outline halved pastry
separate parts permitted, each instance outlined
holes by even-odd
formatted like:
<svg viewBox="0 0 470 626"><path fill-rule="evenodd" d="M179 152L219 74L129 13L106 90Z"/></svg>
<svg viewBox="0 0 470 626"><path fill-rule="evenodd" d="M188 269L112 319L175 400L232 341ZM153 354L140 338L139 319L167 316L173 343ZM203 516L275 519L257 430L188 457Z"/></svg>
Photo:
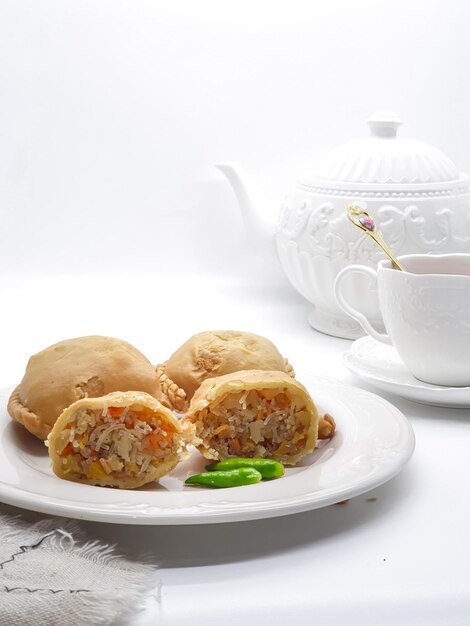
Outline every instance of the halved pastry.
<svg viewBox="0 0 470 626"><path fill-rule="evenodd" d="M232 457L259 457L276 459L287 465L294 465L304 456L314 450L317 440L319 417L315 404L306 389L297 381L284 372L251 370L238 372L206 380L195 393L184 421L191 421L196 426L196 436L202 441L196 446L207 459L224 459Z"/></svg>
<svg viewBox="0 0 470 626"><path fill-rule="evenodd" d="M56 422L48 438L47 443L54 473L61 478L86 484L132 489L158 479L172 470L186 455L186 445L193 441L194 428L189 424L181 424L166 407L150 395L142 392L113 392L103 397L81 399L65 409Z"/></svg>
<svg viewBox="0 0 470 626"><path fill-rule="evenodd" d="M238 331L223 330L202 332L192 336L164 363L157 367L157 375L160 382L162 393L166 396L171 407L178 411L186 411L190 400L203 381L210 378L244 370L282 371L294 376L293 368L281 354L273 343L264 337L250 333Z"/></svg>
<svg viewBox="0 0 470 626"><path fill-rule="evenodd" d="M77 400L86 397L99 397L111 392L133 390L144 391L161 400L167 402L161 393L154 367L143 354L130 344L122 340L103 336L86 336L59 342L34 355L29 359L23 379L18 387L13 391L8 404L8 411L12 418L22 424L38 438L45 440L56 420L65 408Z"/></svg>

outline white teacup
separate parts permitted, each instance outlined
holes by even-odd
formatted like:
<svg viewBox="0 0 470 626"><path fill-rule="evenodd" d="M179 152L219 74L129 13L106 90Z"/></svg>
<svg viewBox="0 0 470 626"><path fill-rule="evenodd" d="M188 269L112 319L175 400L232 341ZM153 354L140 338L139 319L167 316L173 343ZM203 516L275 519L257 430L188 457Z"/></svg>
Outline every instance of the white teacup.
<svg viewBox="0 0 470 626"><path fill-rule="evenodd" d="M338 274L335 284L335 295L342 309L359 322L366 333L377 340L394 346L407 367L416 378L432 384L450 386L470 386L470 254L448 254L444 255L409 255L398 258L407 271L403 272L392 268L390 261L384 260L379 263L377 272L367 266L353 265L345 268ZM345 278L351 273L363 273L378 283L378 299L387 334L379 333L364 315L349 304L346 295L351 286Z"/></svg>

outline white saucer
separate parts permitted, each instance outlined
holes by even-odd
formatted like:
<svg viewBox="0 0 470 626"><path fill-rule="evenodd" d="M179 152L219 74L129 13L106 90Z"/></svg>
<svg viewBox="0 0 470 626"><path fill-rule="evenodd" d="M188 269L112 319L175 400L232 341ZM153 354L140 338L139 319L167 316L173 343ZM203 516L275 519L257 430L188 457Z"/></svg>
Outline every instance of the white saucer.
<svg viewBox="0 0 470 626"><path fill-rule="evenodd" d="M423 382L415 378L406 367L394 348L378 342L370 337L364 337L355 341L349 350L343 354L343 362L348 369L376 388L423 404L455 408L470 408L470 387L454 387L438 386Z"/></svg>

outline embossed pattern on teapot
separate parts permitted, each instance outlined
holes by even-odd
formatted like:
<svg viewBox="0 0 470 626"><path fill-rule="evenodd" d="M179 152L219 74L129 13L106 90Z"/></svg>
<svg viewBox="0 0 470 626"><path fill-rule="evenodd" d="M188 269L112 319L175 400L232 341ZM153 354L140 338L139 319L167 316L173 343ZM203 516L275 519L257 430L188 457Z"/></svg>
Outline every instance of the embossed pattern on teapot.
<svg viewBox="0 0 470 626"><path fill-rule="evenodd" d="M267 240L274 235L278 258L291 284L310 302L309 323L317 330L340 337L356 338L364 334L360 326L339 307L334 294L334 283L339 272L348 265L358 263L375 268L383 256L371 240L350 223L345 209L352 203L362 205L373 217L388 244L396 254L470 252L470 189L468 175L461 172L448 157L436 148L421 141L397 137L401 122L394 112L378 111L369 118L370 136L350 141L334 149L297 181L283 203L277 225L268 237L266 225L259 227L251 218L256 207L244 185L244 181L228 163L220 167L232 183L243 211L249 234ZM352 304L380 326L381 321L376 292L363 277L350 276L349 291Z"/></svg>
<svg viewBox="0 0 470 626"><path fill-rule="evenodd" d="M297 181L291 194L284 202L279 219L276 237L277 250L284 270L292 284L313 306L309 315L310 324L318 330L341 337L356 338L363 333L357 323L341 311L334 295L334 282L339 271L348 265L358 263L374 267L384 257L366 236L356 231L347 218L346 207L352 201L362 204L373 216L387 242L396 254L470 252L470 191L467 175L460 172L443 153L423 142L396 138L400 122L394 113L378 112L369 119L371 137L350 142L334 150L307 176ZM375 289L360 277L351 277L350 293L356 305L380 326L380 317Z"/></svg>

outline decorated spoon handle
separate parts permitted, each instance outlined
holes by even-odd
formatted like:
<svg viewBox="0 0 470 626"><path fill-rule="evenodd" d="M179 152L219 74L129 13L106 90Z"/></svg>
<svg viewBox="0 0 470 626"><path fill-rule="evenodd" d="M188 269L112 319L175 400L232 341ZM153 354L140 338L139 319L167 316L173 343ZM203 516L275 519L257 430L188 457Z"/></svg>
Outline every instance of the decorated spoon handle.
<svg viewBox="0 0 470 626"><path fill-rule="evenodd" d="M374 240L388 257L390 260L394 268L403 271L405 271L404 267L400 263L393 254L392 252L381 236L379 232L369 232L370 237Z"/></svg>
<svg viewBox="0 0 470 626"><path fill-rule="evenodd" d="M355 205L348 205L348 216L352 223L373 239L376 243L389 258L394 268L402 271L406 271L385 242L377 228L374 220L362 207Z"/></svg>

